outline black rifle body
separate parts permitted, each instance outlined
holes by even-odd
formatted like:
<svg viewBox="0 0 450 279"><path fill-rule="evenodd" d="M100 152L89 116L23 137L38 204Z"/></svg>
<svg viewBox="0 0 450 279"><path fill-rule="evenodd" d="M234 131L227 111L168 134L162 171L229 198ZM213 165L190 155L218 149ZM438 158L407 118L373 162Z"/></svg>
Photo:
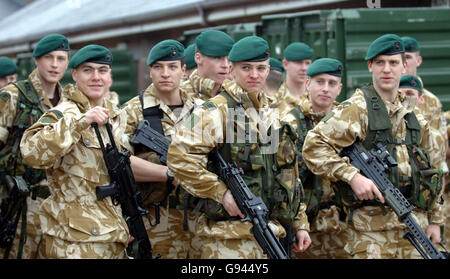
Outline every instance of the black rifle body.
<svg viewBox="0 0 450 279"><path fill-rule="evenodd" d="M169 146L171 142L163 135L155 130L149 125L148 121L145 120L140 122L133 137L130 140L131 143L139 143L143 145L157 153L160 157L160 162L165 165L167 165L167 155Z"/></svg>
<svg viewBox="0 0 450 279"><path fill-rule="evenodd" d="M352 165L359 169L366 177L372 180L385 199L386 204L390 206L396 214L401 222L405 224L409 230L403 237L408 239L424 258L429 259L446 259L443 255L435 246L415 220L411 213L414 208L403 195L398 188L396 188L386 176L385 171L391 166L398 164L381 143L376 143L375 148L368 152L358 140L357 142L343 150L342 155L349 157Z"/></svg>
<svg viewBox="0 0 450 279"><path fill-rule="evenodd" d="M100 143L103 153L104 160L110 176L111 181L110 185L96 187L96 194L98 201L110 196L115 204L121 206L123 216L130 230L130 234L134 237L138 247L137 254L137 258L144 259L152 259L152 248L142 216L145 215L149 218L148 211L143 208L141 193L138 190L130 164L130 156L129 152L119 152L114 142L114 139L109 124L105 124L110 140L111 144L108 143L105 147L99 130L96 123L91 124L94 128Z"/></svg>
<svg viewBox="0 0 450 279"><path fill-rule="evenodd" d="M219 171L219 178L226 183L238 206L241 211L245 216L245 218L241 220L242 222L249 221L253 224L251 231L259 245L267 256L271 259L289 259L289 257L282 245L268 226L267 218L268 210L261 197L257 197L248 187L241 176L243 173L242 169L238 168L235 163L227 163L220 154L217 149L213 149L212 155Z"/></svg>

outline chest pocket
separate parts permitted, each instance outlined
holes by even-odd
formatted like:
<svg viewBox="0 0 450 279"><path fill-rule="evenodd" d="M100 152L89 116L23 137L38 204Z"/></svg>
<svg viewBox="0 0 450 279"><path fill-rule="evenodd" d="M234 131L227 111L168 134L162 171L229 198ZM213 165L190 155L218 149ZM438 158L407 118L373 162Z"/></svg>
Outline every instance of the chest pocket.
<svg viewBox="0 0 450 279"><path fill-rule="evenodd" d="M107 170L105 165L101 148L97 138L92 127L81 132L81 137L79 143L74 146L70 153L63 157L63 164L66 172L95 183L99 183L105 181L109 181ZM104 141L105 137L103 137Z"/></svg>

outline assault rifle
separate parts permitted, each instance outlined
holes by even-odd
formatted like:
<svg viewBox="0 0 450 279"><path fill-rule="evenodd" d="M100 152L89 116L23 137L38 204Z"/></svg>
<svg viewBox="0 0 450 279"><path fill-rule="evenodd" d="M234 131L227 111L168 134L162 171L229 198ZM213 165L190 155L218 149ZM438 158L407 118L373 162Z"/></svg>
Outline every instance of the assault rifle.
<svg viewBox="0 0 450 279"><path fill-rule="evenodd" d="M160 162L167 166L167 155L169 146L171 142L163 135L152 128L147 120L144 120L139 123L135 133L131 139L130 138L130 142L135 144L138 143L142 144L157 153L160 157Z"/></svg>
<svg viewBox="0 0 450 279"><path fill-rule="evenodd" d="M92 127L95 129L103 154L104 159L111 181L110 185L96 187L96 195L98 200L102 200L106 197L110 196L116 206L120 204L123 216L129 228L131 234L135 239L135 243L137 247L136 257L140 259L150 259L159 258L159 255L152 258L152 248L142 217L144 214L150 222L149 212L143 208L141 193L138 190L130 164L130 152L119 152L115 144L109 123L105 124L111 144L108 143L105 148L97 123L92 123ZM133 250L133 245L129 245L130 249ZM135 251L128 251L132 254Z"/></svg>
<svg viewBox="0 0 450 279"><path fill-rule="evenodd" d="M219 172L219 178L226 183L232 194L240 210L246 217L240 221L242 222L249 221L253 224L251 231L259 245L270 259L289 259L288 255L280 242L276 237L268 226L267 218L268 210L261 197L257 197L250 190L242 178L243 170L237 167L236 163L227 163L220 154L217 149L214 149L211 154Z"/></svg>
<svg viewBox="0 0 450 279"><path fill-rule="evenodd" d="M391 207L398 217L401 222L405 223L409 231L405 233L404 238L408 239L411 243L425 259L446 259L443 255L435 246L415 220L411 213L415 207L408 202L399 189L394 186L384 173L390 167L398 165L396 161L379 141L369 153L359 141L343 150L342 155L350 158L351 164L360 170L368 178L372 180L378 189L383 195L387 204Z"/></svg>
<svg viewBox="0 0 450 279"><path fill-rule="evenodd" d="M4 255L4 259L8 258L14 239L20 216L23 217L26 212L26 199L30 191L29 190L25 181L22 176L13 177L9 175L5 175L2 171L0 181L6 185L0 187L5 187L5 189L8 193L8 196L3 198L0 205L0 248L4 248L5 252ZM19 249L17 257L22 258L22 250Z"/></svg>

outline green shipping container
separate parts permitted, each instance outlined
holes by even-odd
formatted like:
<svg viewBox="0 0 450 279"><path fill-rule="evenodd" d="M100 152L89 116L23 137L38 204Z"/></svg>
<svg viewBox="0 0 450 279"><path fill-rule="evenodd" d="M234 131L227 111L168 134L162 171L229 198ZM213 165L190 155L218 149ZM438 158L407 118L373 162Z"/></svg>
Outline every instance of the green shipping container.
<svg viewBox="0 0 450 279"><path fill-rule="evenodd" d="M418 74L423 80L425 87L439 97L445 110L450 110L450 8L392 8L366 9L344 9L316 11L268 16L262 17L262 29L263 37L268 41L271 48L271 55L282 60L284 48L291 42L299 41L309 44L315 51L315 58L326 57L335 58L343 62L345 70L343 81L344 89L337 100L341 101L351 96L356 88L363 84L371 81L371 76L367 68L367 63L364 59L368 47L373 40L386 33L392 33L401 36L411 36L417 39L421 48L421 54L424 61L418 69Z"/></svg>
<svg viewBox="0 0 450 279"><path fill-rule="evenodd" d="M137 79L136 66L131 51L124 49L111 49L113 56L112 72L113 80L113 84L110 90L118 93L120 103L122 104L137 95ZM26 79L31 72L36 68L31 54L23 54L17 57L17 63L18 67L19 79ZM70 83L74 83L72 76L72 71L68 67L61 81L62 87ZM70 53L73 55L74 51Z"/></svg>
<svg viewBox="0 0 450 279"><path fill-rule="evenodd" d="M227 33L234 41L238 41L244 37L254 35L261 35L260 27L260 23L240 23L242 24L226 25L218 26L206 28L196 29L185 31L181 37L178 40L186 47L194 43L197 36L204 31L209 30L218 30Z"/></svg>

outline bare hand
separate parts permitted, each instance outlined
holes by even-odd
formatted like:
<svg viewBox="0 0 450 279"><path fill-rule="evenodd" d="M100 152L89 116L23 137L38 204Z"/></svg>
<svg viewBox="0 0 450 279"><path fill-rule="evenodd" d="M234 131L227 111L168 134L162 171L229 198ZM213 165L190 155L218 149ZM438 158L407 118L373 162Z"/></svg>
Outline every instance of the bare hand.
<svg viewBox="0 0 450 279"><path fill-rule="evenodd" d="M245 215L241 212L234 199L230 191L228 190L227 190L224 195L222 200L222 204L224 208L230 216L240 216L241 218L245 218Z"/></svg>
<svg viewBox="0 0 450 279"><path fill-rule="evenodd" d="M375 196L379 199L381 203L384 203L385 201L384 197L373 182L373 181L369 179L358 173L357 173L350 182L350 185L356 196L359 200L373 200Z"/></svg>
<svg viewBox="0 0 450 279"><path fill-rule="evenodd" d="M433 243L437 243L441 242L441 236L440 229L439 225L433 224L429 224L429 225L426 230L426 232L427 236L431 239Z"/></svg>
<svg viewBox="0 0 450 279"><path fill-rule="evenodd" d="M296 252L304 252L310 246L311 242L312 242L308 232L304 230L300 230L296 232L296 235L297 243L294 242L293 245L293 251Z"/></svg>
<svg viewBox="0 0 450 279"><path fill-rule="evenodd" d="M98 126L101 126L109 121L110 113L108 109L103 107L97 106L93 108L87 111L85 114L86 119L89 125L94 122L98 124Z"/></svg>

